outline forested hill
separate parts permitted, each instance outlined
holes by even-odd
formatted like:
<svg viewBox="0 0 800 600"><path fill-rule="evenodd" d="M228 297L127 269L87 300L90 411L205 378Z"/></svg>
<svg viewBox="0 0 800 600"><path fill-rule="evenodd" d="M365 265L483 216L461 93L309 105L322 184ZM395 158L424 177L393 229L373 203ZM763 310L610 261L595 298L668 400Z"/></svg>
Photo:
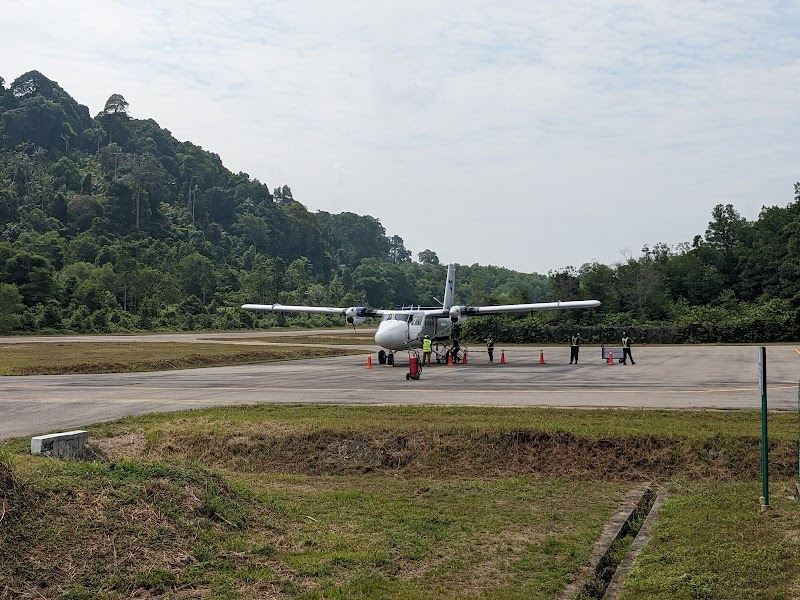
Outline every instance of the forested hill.
<svg viewBox="0 0 800 600"><path fill-rule="evenodd" d="M131 119L124 96L112 93L101 112L94 117L55 82L34 70L8 84L0 77L0 331L119 331L162 328L251 327L278 317L247 314L238 307L242 302L268 302L387 306L405 302L429 305L443 292L445 270L432 249L420 253L416 264L398 235L389 236L377 218L349 213L312 213L294 199L288 184L273 189L244 173L233 173L225 168L219 156L187 141L182 143L152 120ZM548 289L548 277L478 266L459 268L460 296L482 302L544 299Z"/></svg>
<svg viewBox="0 0 800 600"><path fill-rule="evenodd" d="M110 332L159 329L236 328L281 324L289 318L243 312L238 306L245 302L387 307L404 303L430 305L443 291L445 269L431 248L419 253L414 263L400 236L389 236L376 218L348 213L312 213L293 197L288 184L273 189L246 174L227 171L219 156L187 141L180 142L153 120L131 119L125 97L113 93L96 117L57 84L34 70L8 84L0 77L0 332ZM504 341L562 341L577 327L589 341L617 342L624 327L639 341L761 342L800 339L800 186L788 206L764 208L757 221L746 221L731 204L714 206L705 233L674 248L658 243L614 265L595 263L561 269L546 276L475 265L457 267L456 302L482 304L599 298L600 309L468 320L463 329L464 339L480 339L489 332ZM293 317L291 322L322 323L325 318Z"/></svg>

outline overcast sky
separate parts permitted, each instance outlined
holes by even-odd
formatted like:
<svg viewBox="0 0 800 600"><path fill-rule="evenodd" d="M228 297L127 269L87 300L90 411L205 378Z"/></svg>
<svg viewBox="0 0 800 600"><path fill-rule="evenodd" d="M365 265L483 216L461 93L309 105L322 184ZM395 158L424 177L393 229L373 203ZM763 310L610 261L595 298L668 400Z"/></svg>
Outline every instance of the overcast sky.
<svg viewBox="0 0 800 600"><path fill-rule="evenodd" d="M592 261L613 264L659 241L674 245L704 233L714 205L731 203L746 219L756 219L762 206L790 204L798 176L797 147L800 131L800 3L750 0L740 2L567 0L558 2L526 0L324 1L169 1L5 1L0 28L0 73L8 83L34 68L55 81L96 116L112 93L124 95L133 118L152 118L174 135L218 154L229 170L245 172L274 188L285 184L310 211L366 213L380 219L388 235L399 235L414 255L429 247L445 262L504 266L518 271L543 273Z"/></svg>

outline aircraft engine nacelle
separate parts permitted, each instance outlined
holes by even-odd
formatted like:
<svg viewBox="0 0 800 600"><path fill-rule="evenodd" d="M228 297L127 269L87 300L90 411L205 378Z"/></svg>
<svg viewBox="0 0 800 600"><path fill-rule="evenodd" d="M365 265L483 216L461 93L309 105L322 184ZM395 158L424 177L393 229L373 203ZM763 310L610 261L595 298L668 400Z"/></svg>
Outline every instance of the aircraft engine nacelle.
<svg viewBox="0 0 800 600"><path fill-rule="evenodd" d="M457 306L452 306L449 311L449 315L450 319L453 324L458 324L464 321L466 318L462 313L462 309L465 307Z"/></svg>
<svg viewBox="0 0 800 600"><path fill-rule="evenodd" d="M366 308L362 307L351 307L346 310L345 314L347 323L354 325L358 325L363 323L367 320Z"/></svg>

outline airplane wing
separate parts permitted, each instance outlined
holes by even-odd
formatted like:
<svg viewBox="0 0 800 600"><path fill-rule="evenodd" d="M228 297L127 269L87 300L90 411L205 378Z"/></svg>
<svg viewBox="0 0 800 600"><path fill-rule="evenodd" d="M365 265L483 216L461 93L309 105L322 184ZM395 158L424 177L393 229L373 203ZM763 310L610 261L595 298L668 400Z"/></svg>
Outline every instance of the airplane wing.
<svg viewBox="0 0 800 600"><path fill-rule="evenodd" d="M264 305L260 304L245 304L240 307L245 310L287 313L321 314L332 315L340 315L345 317L348 323L355 324L360 324L370 317L382 316L385 311L371 309L364 307L326 307L295 305L269 304Z"/></svg>
<svg viewBox="0 0 800 600"><path fill-rule="evenodd" d="M554 310L589 308L600 306L601 302L596 300L586 300L584 301L564 301L540 303L506 305L488 306L469 306L463 307L462 313L466 316L481 315L492 315L496 314Z"/></svg>
<svg viewBox="0 0 800 600"><path fill-rule="evenodd" d="M276 304L245 304L240 307L245 310L256 311L281 312L292 313L312 313L334 315L344 315L348 308L330 307L298 306Z"/></svg>
<svg viewBox="0 0 800 600"><path fill-rule="evenodd" d="M454 324L459 323L465 318L470 316L493 315L508 313L519 313L537 311L589 308L598 306L602 303L596 300L586 300L582 301L566 301L539 303L505 305L487 306L452 306L449 310L449 317Z"/></svg>

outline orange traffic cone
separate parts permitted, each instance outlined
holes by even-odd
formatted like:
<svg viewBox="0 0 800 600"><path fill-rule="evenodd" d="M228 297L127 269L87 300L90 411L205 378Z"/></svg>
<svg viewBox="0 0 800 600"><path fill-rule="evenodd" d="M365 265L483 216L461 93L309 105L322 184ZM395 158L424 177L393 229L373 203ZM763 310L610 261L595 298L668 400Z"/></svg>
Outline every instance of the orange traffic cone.
<svg viewBox="0 0 800 600"><path fill-rule="evenodd" d="M546 364L544 358L543 351L540 350L540 355L538 364Z"/></svg>
<svg viewBox="0 0 800 600"><path fill-rule="evenodd" d="M609 365L613 365L614 363L613 356L613 352L609 352L609 354L607 364Z"/></svg>
<svg viewBox="0 0 800 600"><path fill-rule="evenodd" d="M447 354L447 366L453 366L453 358L451 353L449 351Z"/></svg>
<svg viewBox="0 0 800 600"><path fill-rule="evenodd" d="M367 361L366 368L369 369L373 368L372 363L371 355L368 355Z"/></svg>
<svg viewBox="0 0 800 600"><path fill-rule="evenodd" d="M468 364L467 350L465 347L464 352L464 354L462 362L464 364Z"/></svg>
<svg viewBox="0 0 800 600"><path fill-rule="evenodd" d="M504 351L501 351L500 364L506 364L505 355L504 356Z"/></svg>

